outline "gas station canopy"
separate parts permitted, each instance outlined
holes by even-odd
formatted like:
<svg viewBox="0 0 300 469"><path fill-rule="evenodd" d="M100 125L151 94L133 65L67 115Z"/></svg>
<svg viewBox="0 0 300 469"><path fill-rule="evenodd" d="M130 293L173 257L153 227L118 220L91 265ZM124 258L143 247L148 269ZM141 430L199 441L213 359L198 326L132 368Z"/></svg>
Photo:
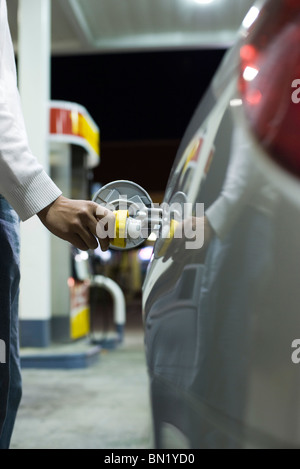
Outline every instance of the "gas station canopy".
<svg viewBox="0 0 300 469"><path fill-rule="evenodd" d="M255 1L253 0L83 0L51 0L52 18L52 54L80 54L94 52L118 52L173 49L202 48L226 48L232 44L244 17ZM18 43L18 33L17 16L18 0L7 0L9 19L14 43L16 50Z"/></svg>

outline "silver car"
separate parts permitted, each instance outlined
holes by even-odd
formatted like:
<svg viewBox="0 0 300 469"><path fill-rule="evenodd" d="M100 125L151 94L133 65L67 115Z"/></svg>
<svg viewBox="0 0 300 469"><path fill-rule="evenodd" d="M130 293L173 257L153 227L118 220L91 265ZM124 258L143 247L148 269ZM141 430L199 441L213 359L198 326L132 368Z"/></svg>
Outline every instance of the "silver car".
<svg viewBox="0 0 300 469"><path fill-rule="evenodd" d="M155 441L156 448L300 448L300 81L300 0L270 0L256 3L245 19L236 44L226 55L205 96L194 114L180 145L165 193L164 206L169 218L168 234L157 239L143 289L143 307L147 364L149 372Z"/></svg>

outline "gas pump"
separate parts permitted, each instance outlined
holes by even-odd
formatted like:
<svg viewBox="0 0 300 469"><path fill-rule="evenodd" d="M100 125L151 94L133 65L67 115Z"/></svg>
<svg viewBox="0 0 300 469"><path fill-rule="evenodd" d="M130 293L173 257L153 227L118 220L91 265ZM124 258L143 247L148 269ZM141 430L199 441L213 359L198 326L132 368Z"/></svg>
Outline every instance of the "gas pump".
<svg viewBox="0 0 300 469"><path fill-rule="evenodd" d="M75 103L60 101L50 101L50 130L49 134L50 146L50 162L51 176L66 197L85 200L90 198L89 183L89 173L93 167L97 166L100 162L99 139L99 129L85 108ZM64 341L74 340L87 335L90 331L89 302L89 282L88 253L77 250L58 238L53 236L51 240L51 292L52 314L52 339L59 342Z"/></svg>
<svg viewBox="0 0 300 469"><path fill-rule="evenodd" d="M89 293L91 285L95 284L109 289L114 296L115 309L114 316L119 339L121 341L125 319L125 312L124 301L118 301L119 292L100 277L91 279L89 267L89 254L75 249L54 235L51 239L51 264L52 320L52 339L57 342L75 340L90 334L90 314ZM50 104L50 158L51 176L66 197L85 200L90 198L89 183L89 171L100 163L99 142L99 129L84 107L74 103L53 100ZM139 185L130 181L121 180L110 183L101 188L93 198L95 202L112 210L116 214L115 236L109 248L117 250L129 250L138 247L154 232L158 238L164 233L164 225L168 232L170 227L168 210L163 210L159 207L155 207L148 193Z"/></svg>

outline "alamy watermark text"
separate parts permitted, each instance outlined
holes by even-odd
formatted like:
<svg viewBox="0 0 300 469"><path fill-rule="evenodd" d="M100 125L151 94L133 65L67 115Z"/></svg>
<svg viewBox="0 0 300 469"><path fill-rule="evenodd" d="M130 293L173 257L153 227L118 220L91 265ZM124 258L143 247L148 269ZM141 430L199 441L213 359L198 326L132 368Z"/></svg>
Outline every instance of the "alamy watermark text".
<svg viewBox="0 0 300 469"><path fill-rule="evenodd" d="M293 90L292 97L291 96L293 103L298 104L300 103L300 79L295 79L292 83L292 88L296 88L294 92Z"/></svg>
<svg viewBox="0 0 300 469"><path fill-rule="evenodd" d="M0 339L0 364L5 364L6 362L6 345L4 341Z"/></svg>

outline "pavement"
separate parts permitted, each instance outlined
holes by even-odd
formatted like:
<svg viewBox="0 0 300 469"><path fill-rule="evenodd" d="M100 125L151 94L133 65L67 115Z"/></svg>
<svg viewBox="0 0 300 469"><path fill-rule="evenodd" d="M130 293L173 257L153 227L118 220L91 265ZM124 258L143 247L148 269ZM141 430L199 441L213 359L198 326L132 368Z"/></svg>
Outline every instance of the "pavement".
<svg viewBox="0 0 300 469"><path fill-rule="evenodd" d="M11 443L11 449L149 449L153 447L152 441L151 418L149 399L149 385L145 359L142 328L132 330L125 330L124 342L113 350L100 350L98 359L89 366L81 369L42 369L26 368L22 369L23 381L23 395ZM78 344L73 345L78 351ZM72 345L68 345L69 352Z"/></svg>

